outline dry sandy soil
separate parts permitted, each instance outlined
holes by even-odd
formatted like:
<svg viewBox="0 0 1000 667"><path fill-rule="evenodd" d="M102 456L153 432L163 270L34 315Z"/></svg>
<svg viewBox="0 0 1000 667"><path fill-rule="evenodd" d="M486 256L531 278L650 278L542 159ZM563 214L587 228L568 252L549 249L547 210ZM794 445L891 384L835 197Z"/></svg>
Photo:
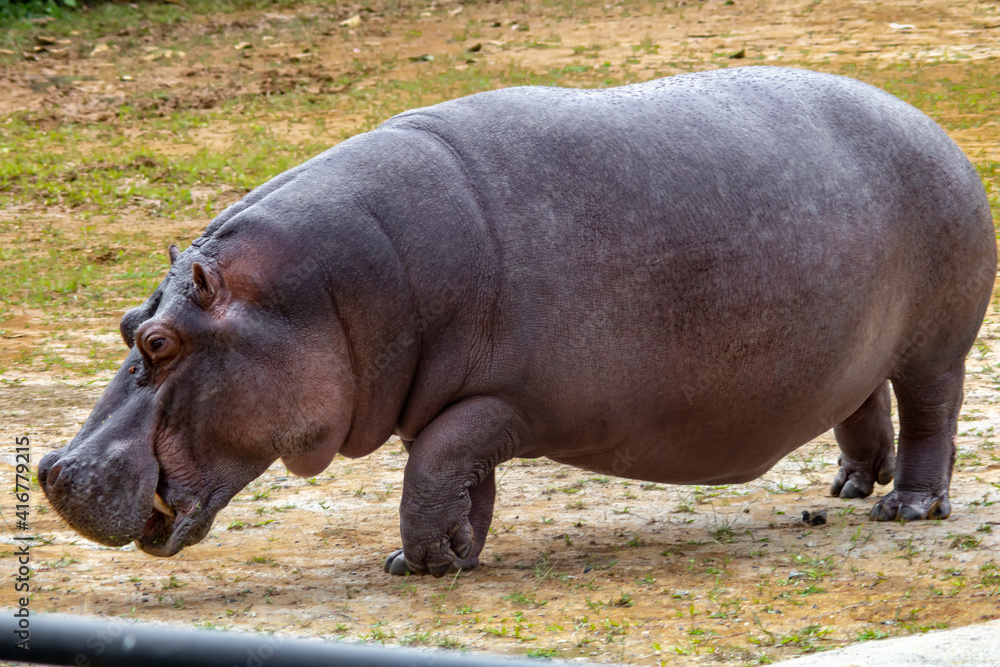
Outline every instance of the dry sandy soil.
<svg viewBox="0 0 1000 667"><path fill-rule="evenodd" d="M398 546L398 505L405 454L396 440L361 461L339 458L321 477L303 481L277 464L222 511L209 538L170 560L157 560L130 547L112 550L81 539L49 510L40 489L32 492L33 609L354 641L378 642L634 664L758 664L854 642L1000 618L1000 511L1000 451L994 444L999 392L996 302L970 359L949 520L906 524L868 522L871 500L846 501L826 496L838 453L830 432L808 444L755 483L721 487L666 487L595 475L544 460L516 460L500 470L496 513L480 570L442 578L394 578L382 573L383 557ZM169 109L208 108L236 95L261 95L297 87L313 95L337 95L339 75L396 54L399 63L388 76L405 79L434 64L409 58L432 54L465 68L465 53L500 72L511 62L532 70L609 61L639 80L713 62L811 65L821 69L846 63L947 62L955 66L1000 56L1000 13L986 3L927 0L921 2L739 1L635 6L616 5L439 4L392 18L363 10L358 26L341 26L357 9L308 7L316 21L285 34L285 13L193 16L186 24L84 43L58 44L2 66L0 115L28 111L53 127L64 122L107 122L124 99ZM31 436L33 463L74 436L109 378L9 364L0 375L0 481L12 489L14 437ZM74 352L64 333L115 347L119 312L89 312L82 306L57 338L44 310L14 309L2 327L24 333L0 341L7 362L31 346ZM74 228L73 211L57 207L0 210L1 224ZM157 239L190 241L209 218L162 222L140 206L126 224L155 226ZM222 118L182 140L153 147L166 152L230 145L235 133ZM997 159L997 127L992 123L952 133L969 154ZM367 126L364 117L332 113L314 139L331 144ZM5 580L14 570L11 494L4 492L0 562ZM273 131L295 138L305 125L276 118ZM825 525L803 524L802 512L826 511ZM201 193L228 204L242 192ZM0 587L0 606L12 604L12 586ZM186 51L178 57L166 43L183 37ZM649 38L658 48L632 48ZM480 36L467 36L474 20Z"/></svg>

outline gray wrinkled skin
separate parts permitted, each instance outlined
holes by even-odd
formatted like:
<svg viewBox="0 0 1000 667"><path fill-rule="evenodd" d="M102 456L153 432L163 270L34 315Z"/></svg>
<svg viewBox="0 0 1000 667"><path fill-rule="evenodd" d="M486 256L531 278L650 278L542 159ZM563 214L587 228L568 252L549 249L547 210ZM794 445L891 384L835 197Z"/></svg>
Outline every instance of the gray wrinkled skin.
<svg viewBox="0 0 1000 667"><path fill-rule="evenodd" d="M397 432L409 450L400 512L403 549L389 556L386 571L436 574L476 566L492 515L495 467L512 457L543 457L607 474L680 485L751 481L802 444L833 427L843 455L831 492L844 497L868 497L876 483L895 485L871 510L874 520L946 518L965 361L988 305L997 265L992 223L984 188L965 156L929 118L888 94L850 79L781 68L741 68L678 77L605 91L529 87L488 92L399 115L263 185L224 213L176 261L151 299L122 318L122 333L132 350L77 438L42 461L38 475L54 508L83 535L110 545L136 540L146 552L167 557L205 537L218 510L278 457L297 475L319 474L336 454L365 456ZM895 452L888 381L898 400L901 429ZM152 507L157 490L174 517Z"/></svg>

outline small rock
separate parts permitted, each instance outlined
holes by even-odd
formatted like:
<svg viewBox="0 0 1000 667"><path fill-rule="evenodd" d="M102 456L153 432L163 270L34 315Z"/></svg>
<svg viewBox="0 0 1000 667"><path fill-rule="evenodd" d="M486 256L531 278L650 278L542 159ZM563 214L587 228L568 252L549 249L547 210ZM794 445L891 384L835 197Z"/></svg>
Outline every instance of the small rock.
<svg viewBox="0 0 1000 667"><path fill-rule="evenodd" d="M362 20L359 14L356 14L345 20L340 22L340 26L351 27L356 27L361 25Z"/></svg>
<svg viewBox="0 0 1000 667"><path fill-rule="evenodd" d="M35 40L38 44L47 46L64 45L72 44L72 40L62 40L47 36L39 35L35 37Z"/></svg>

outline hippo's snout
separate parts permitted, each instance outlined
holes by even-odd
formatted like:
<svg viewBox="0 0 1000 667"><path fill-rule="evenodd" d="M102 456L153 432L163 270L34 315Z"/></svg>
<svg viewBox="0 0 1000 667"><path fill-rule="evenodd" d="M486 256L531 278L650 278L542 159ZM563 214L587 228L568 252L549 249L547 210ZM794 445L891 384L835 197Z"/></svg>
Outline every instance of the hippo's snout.
<svg viewBox="0 0 1000 667"><path fill-rule="evenodd" d="M63 477L60 483L60 477L64 467L61 463L61 456L66 452L62 449L47 453L40 462L37 473L39 483L50 502L57 507L62 503L64 498L71 493L72 483L67 477Z"/></svg>
<svg viewBox="0 0 1000 667"><path fill-rule="evenodd" d="M116 442L101 448L99 456L94 452L98 447L90 443L74 443L65 448L47 454L40 463L38 469L39 482L49 501L59 514L76 530L89 539L111 546L123 546L139 537L153 514L160 514L162 510L154 509L159 467L153 455L136 456L133 448L122 442Z"/></svg>

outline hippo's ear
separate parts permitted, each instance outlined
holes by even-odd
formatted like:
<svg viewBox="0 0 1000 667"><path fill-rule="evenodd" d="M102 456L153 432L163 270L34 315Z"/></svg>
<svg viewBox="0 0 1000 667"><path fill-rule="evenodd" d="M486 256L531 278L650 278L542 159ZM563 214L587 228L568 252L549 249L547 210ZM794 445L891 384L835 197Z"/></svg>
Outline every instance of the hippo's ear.
<svg viewBox="0 0 1000 667"><path fill-rule="evenodd" d="M219 289L219 280L217 275L212 271L203 267L200 263L196 262L192 264L192 278L197 291L200 302L206 307L212 303Z"/></svg>
<svg viewBox="0 0 1000 667"><path fill-rule="evenodd" d="M171 244L168 249L168 253L171 265L175 263L181 252L175 244Z"/></svg>
<svg viewBox="0 0 1000 667"><path fill-rule="evenodd" d="M120 325L120 330L123 340L130 349L134 346L136 332L139 327L148 317L148 312L146 306L142 306L129 310L122 318Z"/></svg>

